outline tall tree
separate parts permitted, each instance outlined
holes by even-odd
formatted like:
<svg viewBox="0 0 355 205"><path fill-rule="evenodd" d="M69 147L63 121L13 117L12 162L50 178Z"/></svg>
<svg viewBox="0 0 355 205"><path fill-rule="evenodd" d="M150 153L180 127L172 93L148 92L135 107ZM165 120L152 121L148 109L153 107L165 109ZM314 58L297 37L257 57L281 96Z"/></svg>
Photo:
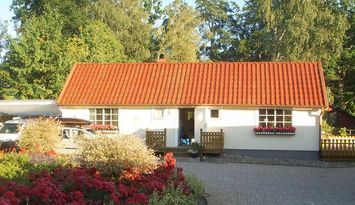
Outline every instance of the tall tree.
<svg viewBox="0 0 355 205"><path fill-rule="evenodd" d="M183 61L192 62L198 60L198 43L199 39L198 30L198 26L200 23L197 12L185 2L181 0L174 0L171 4L167 6L165 13L163 24L160 32L160 53L164 55L169 61Z"/></svg>
<svg viewBox="0 0 355 205"><path fill-rule="evenodd" d="M325 0L279 0L275 1L267 0L250 0L246 2L246 13L255 15L255 22L250 22L246 27L252 30L250 37L251 47L255 49L259 54L258 56L264 60L283 61L299 61L303 60L312 61L321 61L326 65L335 56L339 56L342 50L342 45L344 40L345 32L348 26L345 15L333 11Z"/></svg>
<svg viewBox="0 0 355 205"><path fill-rule="evenodd" d="M85 27L81 27L79 31L80 35L76 35L70 38L66 38L62 33L65 26L60 14L52 9L48 9L40 16L34 16L27 20L25 24L21 26L21 32L16 39L11 40L9 46L9 51L5 56L5 60L2 67L8 74L11 80L6 83L9 86L2 89L5 95L20 99L37 99L56 98L62 87L73 63L80 61L116 61L122 61L124 58L122 46L107 26L100 22L90 22Z"/></svg>
<svg viewBox="0 0 355 205"><path fill-rule="evenodd" d="M339 107L351 113L355 116L355 51L355 47L354 49L355 41L355 1L350 1L344 0L339 3L333 1L333 9L337 12L346 14L347 19L350 24L349 28L346 32L346 36L345 41L343 45L343 50L339 58L335 58L335 60L328 67L328 75L327 82L330 87L332 92L334 96L334 100L332 103L337 107Z"/></svg>
<svg viewBox="0 0 355 205"><path fill-rule="evenodd" d="M0 61L1 63L3 53L5 48L6 48L8 37L7 26L7 22L5 21L1 21L0 19Z"/></svg>
<svg viewBox="0 0 355 205"><path fill-rule="evenodd" d="M62 31L63 36L71 36L74 34L79 34L79 28L82 26L87 24L91 19L91 5L93 0L13 0L11 7L14 13L13 19L18 26L20 31L22 26L26 24L26 21L31 19L34 17L43 16L48 8L52 9L62 15L63 26Z"/></svg>
<svg viewBox="0 0 355 205"><path fill-rule="evenodd" d="M102 22L98 21L93 21L86 25L80 28L80 35L76 35L73 37L67 40L66 49L64 54L66 59L68 59L69 63L82 62L121 62L126 60L126 56L124 55L123 46L117 39L114 33L110 30L108 26Z"/></svg>
<svg viewBox="0 0 355 205"><path fill-rule="evenodd" d="M201 18L203 22L200 27L200 31L202 34L202 39L203 39L200 53L202 56L214 61L233 61L240 60L240 56L236 54L236 49L239 45L244 43L239 41L239 37L238 32L240 23L239 8L234 1L226 0L196 0L196 8L199 12Z"/></svg>
<svg viewBox="0 0 355 205"><path fill-rule="evenodd" d="M63 22L57 12L50 12L40 17L32 17L31 20L27 20L25 25L22 26L22 32L19 34L18 39L11 39L9 47L9 51L6 55L3 67L10 75L12 81L7 83L11 86L3 90L9 95L14 95L15 98L25 99L28 98L37 98L41 99L45 98L52 97L58 92L61 87L61 83L64 79L64 75L61 73L67 73L67 70L63 70L62 47L62 43L64 40L62 37L61 30L63 26Z"/></svg>
<svg viewBox="0 0 355 205"><path fill-rule="evenodd" d="M151 20L154 21L154 17L149 18L150 16L147 8L146 1L136 0L100 0L95 3L94 7L94 11L96 15L96 19L100 20L106 23L115 34L119 41L124 43L124 52L127 57L129 61L146 61L150 59L150 50L151 36L152 25L147 21Z"/></svg>
<svg viewBox="0 0 355 205"><path fill-rule="evenodd" d="M7 31L7 22L1 21L0 22L0 99L2 99L6 98L6 96L2 88L6 88L9 77L8 73L5 70L4 72L2 61L3 63L3 55L5 52L5 50L7 47L9 37Z"/></svg>

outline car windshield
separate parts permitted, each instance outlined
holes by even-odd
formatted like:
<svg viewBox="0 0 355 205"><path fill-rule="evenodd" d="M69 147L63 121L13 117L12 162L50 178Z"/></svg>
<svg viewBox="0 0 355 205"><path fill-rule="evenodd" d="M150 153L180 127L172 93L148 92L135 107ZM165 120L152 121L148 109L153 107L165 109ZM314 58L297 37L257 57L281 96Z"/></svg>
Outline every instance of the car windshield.
<svg viewBox="0 0 355 205"><path fill-rule="evenodd" d="M69 139L75 136L83 136L92 137L94 133L92 133L86 130L75 128L66 128L62 129L62 137L66 139Z"/></svg>
<svg viewBox="0 0 355 205"><path fill-rule="evenodd" d="M4 124L4 125L2 128L1 126L0 133L14 134L18 133L18 124Z"/></svg>

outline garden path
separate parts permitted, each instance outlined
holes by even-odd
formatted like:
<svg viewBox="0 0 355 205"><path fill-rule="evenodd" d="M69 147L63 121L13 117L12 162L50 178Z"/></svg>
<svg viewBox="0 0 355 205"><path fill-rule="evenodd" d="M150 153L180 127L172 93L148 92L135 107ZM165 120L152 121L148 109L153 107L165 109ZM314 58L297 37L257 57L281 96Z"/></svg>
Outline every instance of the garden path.
<svg viewBox="0 0 355 205"><path fill-rule="evenodd" d="M335 204L340 205L355 204L355 168L322 168L306 167L252 164L222 163L200 162L196 160L178 160L177 165L185 169L185 173L191 173L197 175L206 185L206 191L209 195L207 199L210 205L260 204L265 205L269 204L312 205L320 204L323 205L331 205Z"/></svg>

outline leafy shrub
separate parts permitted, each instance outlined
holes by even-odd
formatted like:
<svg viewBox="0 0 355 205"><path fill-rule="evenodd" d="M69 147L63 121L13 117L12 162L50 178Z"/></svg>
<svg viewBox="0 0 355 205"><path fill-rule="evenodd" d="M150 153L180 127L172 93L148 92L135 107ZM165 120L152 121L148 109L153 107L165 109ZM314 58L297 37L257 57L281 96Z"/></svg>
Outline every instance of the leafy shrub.
<svg viewBox="0 0 355 205"><path fill-rule="evenodd" d="M17 144L21 147L27 149L25 150L40 152L47 152L54 149L58 145L61 140L60 133L60 127L58 123L53 119L44 119L40 118L38 119L29 120L26 125L22 131L19 143Z"/></svg>
<svg viewBox="0 0 355 205"><path fill-rule="evenodd" d="M120 137L101 137L94 139L82 139L79 141L79 145L81 152L78 158L81 165L90 168L95 168L101 171L104 175L108 176L119 177L122 171L127 170L134 171L140 173L146 173L152 171L157 165L157 159L154 155L153 150L147 148L143 141L137 137L133 136L122 136Z"/></svg>
<svg viewBox="0 0 355 205"><path fill-rule="evenodd" d="M142 174L133 181L102 177L101 173L94 168L64 167L59 167L49 171L45 170L29 175L27 184L21 184L9 182L0 183L0 204L148 204L150 195L156 192L159 196L168 195L165 197L155 199L159 204L172 201L181 204L192 204L193 198L189 189L184 183L184 177L181 168L175 168L173 165L175 161L172 154L164 158L169 160L161 164L149 174Z"/></svg>
<svg viewBox="0 0 355 205"><path fill-rule="evenodd" d="M340 136L343 137L347 137L348 133L347 135L347 130L344 126L344 128L340 128L339 133Z"/></svg>
<svg viewBox="0 0 355 205"><path fill-rule="evenodd" d="M25 153L9 152L7 153L2 153L0 160L0 178L4 179L23 183L28 181L28 174L33 173L39 172L43 170L50 171L63 164L63 160L54 158L43 154Z"/></svg>
<svg viewBox="0 0 355 205"><path fill-rule="evenodd" d="M3 178L15 181L23 181L25 177L25 175L27 175L30 164L30 156L27 154L22 154L10 152L11 153L3 153L1 158L0 159L0 177Z"/></svg>
<svg viewBox="0 0 355 205"><path fill-rule="evenodd" d="M163 192L160 197L157 193L155 193L150 197L149 204L152 205L193 205L197 204L195 199L194 199L193 195L189 195L185 193L181 187L176 187L176 189L173 185L172 185L167 186L163 191Z"/></svg>
<svg viewBox="0 0 355 205"><path fill-rule="evenodd" d="M196 176L192 175L187 175L185 178L185 182L187 186L188 187L189 187L191 192L196 200L203 196L203 195L205 192L205 186L203 182L199 180Z"/></svg>

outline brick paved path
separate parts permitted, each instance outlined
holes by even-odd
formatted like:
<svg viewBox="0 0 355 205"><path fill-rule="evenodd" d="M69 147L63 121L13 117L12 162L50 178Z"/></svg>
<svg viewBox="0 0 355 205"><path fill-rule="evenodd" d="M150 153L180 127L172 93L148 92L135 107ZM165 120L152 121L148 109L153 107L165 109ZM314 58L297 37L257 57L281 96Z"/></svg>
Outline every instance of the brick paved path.
<svg viewBox="0 0 355 205"><path fill-rule="evenodd" d="M231 163L221 164L194 161L188 162L178 162L178 166L183 167L186 173L193 173L206 183L206 192L211 196L207 197L209 205L250 204L260 204L265 205L269 204L312 205L343 205L350 204L355 205L355 168L324 168L302 167L289 166L267 165L243 164Z"/></svg>

